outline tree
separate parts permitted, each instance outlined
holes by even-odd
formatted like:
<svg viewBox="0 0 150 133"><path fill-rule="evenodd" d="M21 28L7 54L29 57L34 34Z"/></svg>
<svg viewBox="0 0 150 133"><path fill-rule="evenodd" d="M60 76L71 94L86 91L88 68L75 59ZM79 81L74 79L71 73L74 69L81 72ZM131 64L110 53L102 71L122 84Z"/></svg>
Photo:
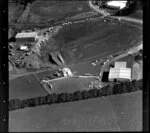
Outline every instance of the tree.
<svg viewBox="0 0 150 133"><path fill-rule="evenodd" d="M89 97L89 92L87 91L83 91L82 94L82 98L84 99L88 99Z"/></svg>
<svg viewBox="0 0 150 133"><path fill-rule="evenodd" d="M67 96L66 102L67 100L68 102L71 101L75 101L74 95L71 93L70 92Z"/></svg>
<svg viewBox="0 0 150 133"><path fill-rule="evenodd" d="M50 95L52 96L52 103L57 103L58 101L58 96L55 94Z"/></svg>
<svg viewBox="0 0 150 133"><path fill-rule="evenodd" d="M67 98L66 95L66 93L62 93L58 95L58 101L61 102L65 102Z"/></svg>
<svg viewBox="0 0 150 133"><path fill-rule="evenodd" d="M18 99L13 99L9 101L9 110L14 110L19 109L21 105L21 101Z"/></svg>
<svg viewBox="0 0 150 133"><path fill-rule="evenodd" d="M73 93L74 99L75 100L81 100L82 98L81 91L77 91Z"/></svg>
<svg viewBox="0 0 150 133"><path fill-rule="evenodd" d="M119 94L120 92L119 93L120 89L120 85L118 84L114 84L113 89L113 94Z"/></svg>
<svg viewBox="0 0 150 133"><path fill-rule="evenodd" d="M47 104L51 104L53 102L52 95L49 94L46 96Z"/></svg>
<svg viewBox="0 0 150 133"><path fill-rule="evenodd" d="M40 104L40 99L41 98L38 97L34 98L35 107L36 106Z"/></svg>
<svg viewBox="0 0 150 133"><path fill-rule="evenodd" d="M28 107L32 107L37 105L35 105L35 100L34 99L36 98L29 98L31 99L27 99L28 103Z"/></svg>
<svg viewBox="0 0 150 133"><path fill-rule="evenodd" d="M101 87L100 89L96 89L97 95L99 97L103 96L102 95L102 92Z"/></svg>
<svg viewBox="0 0 150 133"><path fill-rule="evenodd" d="M95 87L93 90L93 97L98 97L97 93L97 89Z"/></svg>
<svg viewBox="0 0 150 133"><path fill-rule="evenodd" d="M39 105L47 104L46 103L46 98L47 97L43 96L38 98L40 99L39 102L40 102Z"/></svg>
<svg viewBox="0 0 150 133"><path fill-rule="evenodd" d="M122 82L121 82L120 86L121 90L121 93L127 93L128 92L127 89L126 84Z"/></svg>
<svg viewBox="0 0 150 133"><path fill-rule="evenodd" d="M94 91L94 89L90 89L88 92L89 94L89 98L93 98L94 96L93 97L94 93L93 95Z"/></svg>

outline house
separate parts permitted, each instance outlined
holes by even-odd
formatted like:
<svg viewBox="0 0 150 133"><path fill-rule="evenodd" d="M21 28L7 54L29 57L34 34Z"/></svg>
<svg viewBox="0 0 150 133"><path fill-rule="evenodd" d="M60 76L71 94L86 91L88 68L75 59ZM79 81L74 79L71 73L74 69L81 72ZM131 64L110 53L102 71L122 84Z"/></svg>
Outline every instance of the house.
<svg viewBox="0 0 150 133"><path fill-rule="evenodd" d="M130 80L131 82L131 68L126 68L126 62L115 62L115 67L114 68L110 68L108 80L109 78L109 81L115 81L113 80L121 81Z"/></svg>
<svg viewBox="0 0 150 133"><path fill-rule="evenodd" d="M121 0L123 1L119 0L121 1L115 1L111 0L113 1L109 1L106 3L107 7L115 9L119 9L119 10L124 8L124 6L125 8L127 4L127 0Z"/></svg>
<svg viewBox="0 0 150 133"><path fill-rule="evenodd" d="M37 32L23 32L21 33L17 33L16 37L16 41L30 42L33 42L37 40L38 39Z"/></svg>

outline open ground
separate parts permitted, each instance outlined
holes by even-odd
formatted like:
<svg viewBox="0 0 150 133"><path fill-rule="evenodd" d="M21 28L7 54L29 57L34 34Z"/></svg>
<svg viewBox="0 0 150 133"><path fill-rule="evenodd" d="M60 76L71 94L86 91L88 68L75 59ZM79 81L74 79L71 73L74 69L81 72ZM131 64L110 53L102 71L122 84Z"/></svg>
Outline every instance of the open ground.
<svg viewBox="0 0 150 133"><path fill-rule="evenodd" d="M91 99L73 102L69 103L65 103L52 105L47 105L31 108L27 108L22 110L18 110L9 112L9 131L11 132L15 132L20 131L18 132L28 131L32 132L32 131L36 132L40 131L44 132L49 131L142 131L142 91L139 91L128 94L117 95L105 97L104 99L98 98Z"/></svg>

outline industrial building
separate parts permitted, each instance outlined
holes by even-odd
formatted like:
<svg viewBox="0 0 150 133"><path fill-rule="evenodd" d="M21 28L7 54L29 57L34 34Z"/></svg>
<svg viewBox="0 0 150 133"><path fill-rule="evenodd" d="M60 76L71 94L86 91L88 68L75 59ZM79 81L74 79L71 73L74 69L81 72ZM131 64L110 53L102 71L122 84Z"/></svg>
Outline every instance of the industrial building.
<svg viewBox="0 0 150 133"><path fill-rule="evenodd" d="M37 40L38 36L37 37L37 32L24 32L26 33L23 32L21 33L17 33L16 37L16 41L30 42L33 42Z"/></svg>
<svg viewBox="0 0 150 133"><path fill-rule="evenodd" d="M115 62L115 67L114 68L110 68L108 80L109 78L109 81L115 81L115 80L119 81L130 80L131 82L131 68L126 68L126 62Z"/></svg>
<svg viewBox="0 0 150 133"><path fill-rule="evenodd" d="M111 0L113 1L109 1L106 3L107 7L115 9L119 9L119 10L124 8L124 6L125 8L127 4L127 0L125 1L115 1Z"/></svg>

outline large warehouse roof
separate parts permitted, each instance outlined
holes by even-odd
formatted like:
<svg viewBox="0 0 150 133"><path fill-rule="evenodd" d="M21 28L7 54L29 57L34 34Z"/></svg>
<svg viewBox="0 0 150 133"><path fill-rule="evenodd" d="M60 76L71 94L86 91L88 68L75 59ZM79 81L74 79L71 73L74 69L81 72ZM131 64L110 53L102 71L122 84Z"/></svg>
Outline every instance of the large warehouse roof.
<svg viewBox="0 0 150 133"><path fill-rule="evenodd" d="M29 38L34 37L34 39L37 35L37 32L29 32L25 33L17 33L16 38Z"/></svg>
<svg viewBox="0 0 150 133"><path fill-rule="evenodd" d="M126 64L128 63L124 62L115 62L115 68L126 68Z"/></svg>
<svg viewBox="0 0 150 133"><path fill-rule="evenodd" d="M129 79L130 81L131 77L131 68L110 68L109 77L109 79L120 79L118 78L125 79Z"/></svg>
<svg viewBox="0 0 150 133"><path fill-rule="evenodd" d="M108 3L107 1L107 6L108 6L121 9L125 7L127 3L127 1L109 1Z"/></svg>

